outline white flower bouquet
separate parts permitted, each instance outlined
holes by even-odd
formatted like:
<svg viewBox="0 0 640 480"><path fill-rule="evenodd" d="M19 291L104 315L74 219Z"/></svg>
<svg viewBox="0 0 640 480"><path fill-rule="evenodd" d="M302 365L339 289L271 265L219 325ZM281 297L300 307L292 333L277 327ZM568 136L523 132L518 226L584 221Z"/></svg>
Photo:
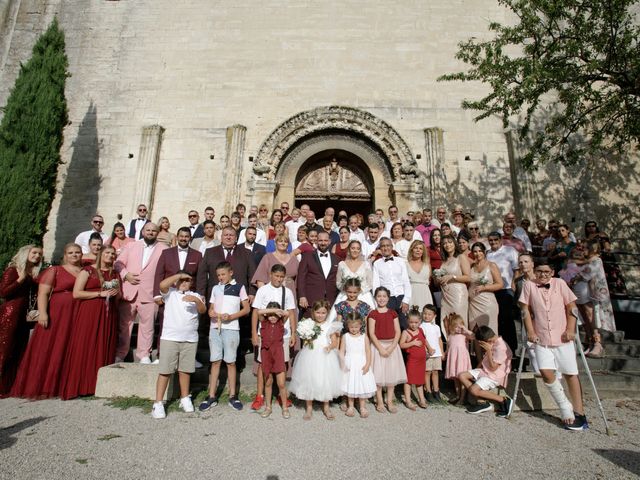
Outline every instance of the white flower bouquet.
<svg viewBox="0 0 640 480"><path fill-rule="evenodd" d="M102 290L109 290L119 288L119 283L118 279L111 279L113 280L104 281L102 285Z"/></svg>
<svg viewBox="0 0 640 480"><path fill-rule="evenodd" d="M433 276L437 278L439 278L443 277L448 274L447 270L445 268L442 268L438 269L434 269L433 272Z"/></svg>
<svg viewBox="0 0 640 480"><path fill-rule="evenodd" d="M314 340L318 337L321 332L321 327L312 319L308 318L306 319L302 319L297 325L296 332L302 341L304 346L305 345L312 349Z"/></svg>

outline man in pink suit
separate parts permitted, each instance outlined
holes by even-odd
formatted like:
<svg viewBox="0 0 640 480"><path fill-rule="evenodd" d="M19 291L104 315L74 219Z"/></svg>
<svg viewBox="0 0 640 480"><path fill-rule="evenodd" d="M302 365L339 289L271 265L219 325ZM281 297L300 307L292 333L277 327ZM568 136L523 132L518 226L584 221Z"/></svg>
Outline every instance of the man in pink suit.
<svg viewBox="0 0 640 480"><path fill-rule="evenodd" d="M123 284L123 297L120 303L120 317L118 347L116 353L116 361L122 361L126 356L129 350L132 328L137 313L139 320L136 355L141 364L151 364L150 355L152 344L154 328L154 323L157 307L154 301L154 286L156 267L162 251L168 248L165 244L157 242L158 228L154 223L147 223L142 229L142 240L127 244L116 262L115 267L121 277Z"/></svg>

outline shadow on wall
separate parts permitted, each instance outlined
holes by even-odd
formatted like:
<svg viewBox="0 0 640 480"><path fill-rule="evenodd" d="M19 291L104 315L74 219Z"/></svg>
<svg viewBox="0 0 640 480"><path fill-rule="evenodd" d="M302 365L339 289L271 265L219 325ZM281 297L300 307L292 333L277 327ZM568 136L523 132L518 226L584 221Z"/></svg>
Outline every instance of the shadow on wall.
<svg viewBox="0 0 640 480"><path fill-rule="evenodd" d="M489 162L485 156L481 161L477 162L477 167L470 170L456 168L455 178L447 177L447 183L446 204L450 206L462 205L464 209L472 212L480 222L481 234L486 235L497 226L500 218L513 205L512 190L509 174L509 162L503 156ZM467 178L462 177L467 174Z"/></svg>
<svg viewBox="0 0 640 480"><path fill-rule="evenodd" d="M77 135L72 145L73 153L69 162L64 184L60 193L61 200L56 221L55 248L52 259L57 262L62 258L64 244L74 240L78 233L90 229L91 216L96 212L98 201L98 193L101 182L99 171L99 154L101 146L101 142L98 137L97 124L97 108L92 101L78 129ZM105 224L106 229L110 228Z"/></svg>

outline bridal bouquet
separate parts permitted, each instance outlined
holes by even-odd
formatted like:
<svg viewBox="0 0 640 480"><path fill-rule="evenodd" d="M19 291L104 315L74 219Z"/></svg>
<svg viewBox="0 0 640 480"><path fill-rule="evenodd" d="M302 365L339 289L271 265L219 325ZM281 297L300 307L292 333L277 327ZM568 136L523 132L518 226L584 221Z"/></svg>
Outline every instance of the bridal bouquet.
<svg viewBox="0 0 640 480"><path fill-rule="evenodd" d="M118 279L111 279L113 280L108 280L103 282L102 285L102 290L105 291L119 288L119 283ZM108 296L106 297L105 298L105 302L108 306L109 299L112 298Z"/></svg>
<svg viewBox="0 0 640 480"><path fill-rule="evenodd" d="M434 277L439 278L443 277L448 274L448 273L445 268L441 268L439 269L434 269L433 272Z"/></svg>
<svg viewBox="0 0 640 480"><path fill-rule="evenodd" d="M297 326L296 331L303 343L303 347L305 345L312 349L313 349L313 341L318 337L321 332L321 328L313 319L307 318L300 321Z"/></svg>

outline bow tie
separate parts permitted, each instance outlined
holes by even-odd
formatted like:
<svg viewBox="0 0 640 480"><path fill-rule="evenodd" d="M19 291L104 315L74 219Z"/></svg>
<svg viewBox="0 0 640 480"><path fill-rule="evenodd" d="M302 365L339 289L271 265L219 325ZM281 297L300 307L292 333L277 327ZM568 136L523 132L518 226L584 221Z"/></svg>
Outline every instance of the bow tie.
<svg viewBox="0 0 640 480"><path fill-rule="evenodd" d="M184 248L178 247L178 252L186 252L184 253L188 252L188 248Z"/></svg>
<svg viewBox="0 0 640 480"><path fill-rule="evenodd" d="M319 256L322 257L327 257L330 255L327 253L320 253Z"/></svg>
<svg viewBox="0 0 640 480"><path fill-rule="evenodd" d="M146 221L146 218L138 218L137 221Z"/></svg>
<svg viewBox="0 0 640 480"><path fill-rule="evenodd" d="M551 288L551 284L549 283L547 284L538 284L537 287L540 288L550 289Z"/></svg>
<svg viewBox="0 0 640 480"><path fill-rule="evenodd" d="M385 257L384 260L386 262L392 261L395 259L392 257Z"/></svg>

